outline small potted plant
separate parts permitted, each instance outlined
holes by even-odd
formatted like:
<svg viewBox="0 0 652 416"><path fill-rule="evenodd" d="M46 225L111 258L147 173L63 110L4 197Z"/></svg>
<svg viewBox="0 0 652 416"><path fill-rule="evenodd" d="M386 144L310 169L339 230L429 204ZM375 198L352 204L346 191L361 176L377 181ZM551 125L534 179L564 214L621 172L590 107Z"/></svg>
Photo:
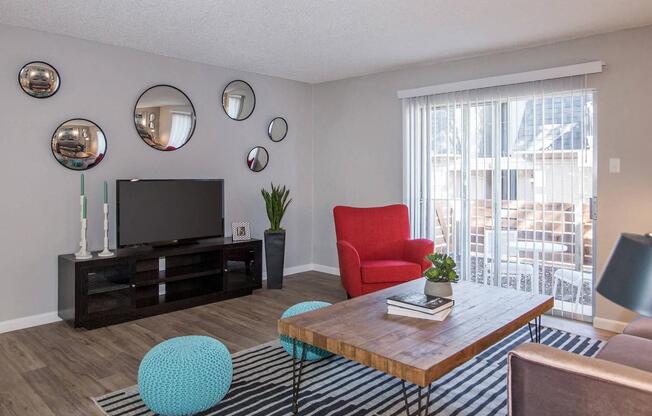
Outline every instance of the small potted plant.
<svg viewBox="0 0 652 416"><path fill-rule="evenodd" d="M459 276L455 270L456 266L456 262L451 257L446 254L435 253L426 256L426 259L432 263L432 267L425 271L425 276L426 282L424 290L424 294L431 296L447 297L449 298L453 296L452 283L459 282Z"/></svg>
<svg viewBox="0 0 652 416"><path fill-rule="evenodd" d="M288 199L290 191L286 187L274 186L272 182L271 187L271 192L264 189L260 190L265 201L267 215L270 223L270 227L264 231L264 238L267 276L267 289L282 289L283 280L285 241L286 232L281 226L281 221L285 213L288 206L292 200Z"/></svg>

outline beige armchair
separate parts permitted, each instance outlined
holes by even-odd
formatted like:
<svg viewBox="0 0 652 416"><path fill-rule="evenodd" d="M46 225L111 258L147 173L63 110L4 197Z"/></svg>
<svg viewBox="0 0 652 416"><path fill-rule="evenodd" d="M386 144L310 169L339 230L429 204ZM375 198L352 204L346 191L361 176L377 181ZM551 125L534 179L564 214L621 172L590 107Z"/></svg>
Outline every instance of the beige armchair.
<svg viewBox="0 0 652 416"><path fill-rule="evenodd" d="M644 416L652 415L652 340L640 335L652 334L652 319L640 318L625 329L626 334L614 336L594 359L542 345L529 343L521 345L508 354L508 384L509 416L540 416L549 415L582 416L611 416L615 415Z"/></svg>

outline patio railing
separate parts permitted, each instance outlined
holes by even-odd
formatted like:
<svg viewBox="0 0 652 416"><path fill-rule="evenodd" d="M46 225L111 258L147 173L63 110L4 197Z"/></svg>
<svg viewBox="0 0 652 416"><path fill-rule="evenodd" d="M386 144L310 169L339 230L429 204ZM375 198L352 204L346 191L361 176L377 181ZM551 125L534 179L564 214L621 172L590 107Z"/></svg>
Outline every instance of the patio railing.
<svg viewBox="0 0 652 416"><path fill-rule="evenodd" d="M578 319L589 319L592 315L592 269L593 257L592 226L588 203L578 207L574 204L561 202L537 203L529 201L501 201L500 217L495 221L491 200L476 200L468 202L469 236L462 235L461 217L462 201L448 200L436 200L434 205L436 210L435 245L437 251L448 252L455 257L460 265L462 279L480 283L496 285L543 293L555 296L555 313ZM493 273L491 248L485 238L497 232L509 232L511 237L515 236L518 246L529 245L539 247L536 251L504 250L500 260L493 267L511 268L510 272ZM517 265L528 265L532 272L516 277L513 270L520 271ZM464 259L464 243L469 245L468 258ZM546 251L546 247L553 246L559 249Z"/></svg>

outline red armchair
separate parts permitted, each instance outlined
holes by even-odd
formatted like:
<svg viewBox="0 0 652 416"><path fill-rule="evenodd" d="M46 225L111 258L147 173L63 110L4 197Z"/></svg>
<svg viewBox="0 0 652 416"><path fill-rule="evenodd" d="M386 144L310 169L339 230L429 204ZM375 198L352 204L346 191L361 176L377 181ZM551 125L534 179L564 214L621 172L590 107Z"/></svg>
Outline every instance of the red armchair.
<svg viewBox="0 0 652 416"><path fill-rule="evenodd" d="M421 277L423 273L432 264L423 258L434 251L434 244L431 240L423 239L411 240L407 205L391 205L386 207L360 208L338 206L333 209L334 216L341 280L348 295L354 297L369 293Z"/></svg>

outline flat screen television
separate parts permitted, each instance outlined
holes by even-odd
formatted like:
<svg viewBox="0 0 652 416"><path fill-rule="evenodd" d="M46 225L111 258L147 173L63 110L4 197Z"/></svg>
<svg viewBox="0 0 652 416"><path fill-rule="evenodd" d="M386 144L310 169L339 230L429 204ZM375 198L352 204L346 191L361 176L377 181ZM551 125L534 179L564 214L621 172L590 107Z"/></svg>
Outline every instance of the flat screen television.
<svg viewBox="0 0 652 416"><path fill-rule="evenodd" d="M117 243L118 247L142 245L161 245L180 242L189 242L202 239L224 236L224 183L222 179L198 180L142 180L116 180Z"/></svg>

